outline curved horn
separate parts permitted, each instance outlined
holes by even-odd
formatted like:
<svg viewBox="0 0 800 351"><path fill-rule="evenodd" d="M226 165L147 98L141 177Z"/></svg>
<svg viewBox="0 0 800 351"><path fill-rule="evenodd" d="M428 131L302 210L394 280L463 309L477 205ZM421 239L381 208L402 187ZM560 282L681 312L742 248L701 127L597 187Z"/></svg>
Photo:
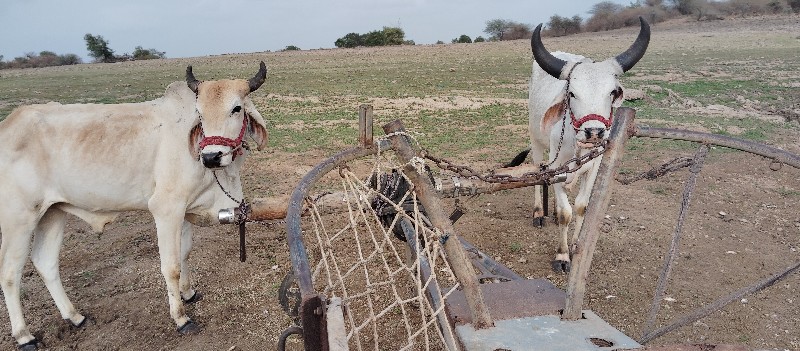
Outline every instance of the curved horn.
<svg viewBox="0 0 800 351"><path fill-rule="evenodd" d="M640 21L640 31L634 43L623 53L615 57L615 59L619 64L624 72L625 72L632 68L644 55L648 46L650 39L650 25L641 17L639 17Z"/></svg>
<svg viewBox="0 0 800 351"><path fill-rule="evenodd" d="M539 24L534 31L531 40L531 46L534 58L540 67L546 72L552 76L559 79L562 70L567 62L552 55L544 46L541 40L541 34L542 24Z"/></svg>
<svg viewBox="0 0 800 351"><path fill-rule="evenodd" d="M265 63L261 60L259 70L254 77L249 80L249 84L250 92L252 92L256 90L265 82L267 70Z"/></svg>
<svg viewBox="0 0 800 351"><path fill-rule="evenodd" d="M196 79L193 74L191 65L188 65L186 71L186 81L189 88L196 94L198 93L198 87L201 82Z"/></svg>

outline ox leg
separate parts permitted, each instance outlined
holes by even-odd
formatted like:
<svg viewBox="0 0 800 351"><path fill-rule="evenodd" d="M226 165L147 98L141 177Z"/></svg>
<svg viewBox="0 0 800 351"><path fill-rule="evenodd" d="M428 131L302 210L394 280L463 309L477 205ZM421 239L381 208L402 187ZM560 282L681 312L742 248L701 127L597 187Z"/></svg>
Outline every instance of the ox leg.
<svg viewBox="0 0 800 351"><path fill-rule="evenodd" d="M556 208L558 227L560 235L559 238L559 244L553 265L553 269L558 272L566 272L570 270L570 261L568 237L569 224L572 218L572 210L564 184L559 183L553 185L554 195L556 203Z"/></svg>
<svg viewBox="0 0 800 351"><path fill-rule="evenodd" d="M0 219L2 227L2 243L0 247L0 283L9 317L13 337L21 350L36 350L36 339L28 330L22 311L20 296L22 271L29 253L31 237L37 221L35 213L26 213L18 208L13 209L3 209L0 213L6 215Z"/></svg>
<svg viewBox="0 0 800 351"><path fill-rule="evenodd" d="M184 220L181 232L180 260L181 264L180 279L179 278L180 295L182 300L187 303L192 303L200 300L202 296L191 287L191 273L187 262L192 246L192 229L191 225L188 221Z"/></svg>
<svg viewBox="0 0 800 351"><path fill-rule="evenodd" d="M577 243L578 237L583 224L586 207L588 206L593 186L597 176L600 164L602 160L602 156L600 156L591 162L591 168L586 175L581 181L580 189L575 199L575 227L572 238L572 244L570 253L574 252L574 248Z"/></svg>
<svg viewBox="0 0 800 351"><path fill-rule="evenodd" d="M61 249L64 235L64 228L66 220L66 213L56 208L50 208L41 219L35 231L31 256L32 262L42 278L63 319L69 321L73 326L81 327L87 318L78 313L64 291L59 272L59 253Z"/></svg>
<svg viewBox="0 0 800 351"><path fill-rule="evenodd" d="M545 225L545 219L547 215L544 211L543 200L542 196L543 190L543 185L534 185L534 196L533 219L533 225L540 228ZM538 166L542 164L544 160L544 147L534 142L531 146L531 152L530 152L532 164Z"/></svg>
<svg viewBox="0 0 800 351"><path fill-rule="evenodd" d="M177 326L177 330L182 334L194 334L200 331L200 327L187 316L181 296L180 284L181 272L181 250L182 226L185 208L166 208L176 202L163 199L152 199L150 208L156 223L161 269L166 284L170 309L170 314Z"/></svg>

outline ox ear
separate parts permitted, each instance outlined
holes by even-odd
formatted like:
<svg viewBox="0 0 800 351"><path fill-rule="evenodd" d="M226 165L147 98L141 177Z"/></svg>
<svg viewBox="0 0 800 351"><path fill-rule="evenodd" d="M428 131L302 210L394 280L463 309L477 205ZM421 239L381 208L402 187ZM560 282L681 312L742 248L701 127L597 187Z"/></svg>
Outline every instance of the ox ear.
<svg viewBox="0 0 800 351"><path fill-rule="evenodd" d="M544 136L545 135L549 135L551 128L559 121L564 117L565 109L565 103L566 94L562 93L559 98L557 98L553 105L549 108L548 108L540 122L540 128Z"/></svg>
<svg viewBox="0 0 800 351"><path fill-rule="evenodd" d="M188 144L190 153L195 159L199 159L200 149L199 145L203 135L202 124L199 124L192 128L188 136Z"/></svg>
<svg viewBox="0 0 800 351"><path fill-rule="evenodd" d="M247 131L247 135L257 143L257 150L262 150L267 145L268 139L268 133L265 121L258 111L250 98L245 98L244 105L246 116L249 120Z"/></svg>

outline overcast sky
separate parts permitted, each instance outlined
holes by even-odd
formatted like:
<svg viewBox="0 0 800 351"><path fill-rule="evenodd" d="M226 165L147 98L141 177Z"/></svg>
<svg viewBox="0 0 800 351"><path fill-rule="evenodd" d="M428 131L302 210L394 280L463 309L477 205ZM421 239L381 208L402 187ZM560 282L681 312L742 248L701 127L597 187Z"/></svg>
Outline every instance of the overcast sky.
<svg viewBox="0 0 800 351"><path fill-rule="evenodd" d="M598 0L391 0L192 0L0 0L0 54L8 61L29 52L39 53L45 49L59 54L74 53L90 62L83 37L86 33L103 36L117 54L130 53L138 46L165 51L168 58L189 57L215 54L278 51L291 44L304 49L333 48L335 40L350 32L363 33L389 26L399 26L406 32L406 39L414 40L418 44L432 44L439 40L446 42L464 33L472 38L486 35L483 31L488 20L503 19L534 25L548 20L551 15L588 17L587 12ZM630 0L616 2L627 6Z"/></svg>

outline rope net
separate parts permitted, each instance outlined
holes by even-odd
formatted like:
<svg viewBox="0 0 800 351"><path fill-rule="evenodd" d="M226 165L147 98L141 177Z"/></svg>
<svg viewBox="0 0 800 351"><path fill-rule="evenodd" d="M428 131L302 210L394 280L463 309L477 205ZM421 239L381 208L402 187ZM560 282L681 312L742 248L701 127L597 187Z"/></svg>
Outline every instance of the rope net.
<svg viewBox="0 0 800 351"><path fill-rule="evenodd" d="M444 311L444 299L460 287L445 257L439 234L429 226L411 184L402 172L396 171L400 166L391 155L380 154L374 157L370 178L360 178L347 167L340 168L337 186L330 186L337 181L328 181L328 188L339 188L332 191L342 195L341 201L346 202L347 214L326 214L322 204L310 204L311 218L304 223L304 231L315 290L329 299L337 297L342 299L345 336L329 335L330 340L346 337L349 350L445 350L454 348L453 331Z"/></svg>

